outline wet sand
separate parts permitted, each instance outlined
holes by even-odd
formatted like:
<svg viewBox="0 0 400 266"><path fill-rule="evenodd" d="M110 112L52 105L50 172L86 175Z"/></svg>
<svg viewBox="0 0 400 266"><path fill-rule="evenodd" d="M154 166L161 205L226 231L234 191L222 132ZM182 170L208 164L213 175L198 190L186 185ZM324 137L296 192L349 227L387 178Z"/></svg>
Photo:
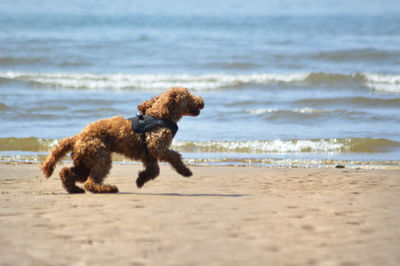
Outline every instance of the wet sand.
<svg viewBox="0 0 400 266"><path fill-rule="evenodd" d="M188 179L181 177L166 165L162 165L160 178L146 184L141 190L137 189L134 182L141 165L114 165L111 173L105 182L117 185L121 192L117 194L96 194L88 193L76 195L66 194L57 176L60 166L49 180L42 177L37 164L0 164L0 265L339 265L343 266L360 265L400 265L400 170L312 169L266 168L246 167L190 166L195 175Z"/></svg>

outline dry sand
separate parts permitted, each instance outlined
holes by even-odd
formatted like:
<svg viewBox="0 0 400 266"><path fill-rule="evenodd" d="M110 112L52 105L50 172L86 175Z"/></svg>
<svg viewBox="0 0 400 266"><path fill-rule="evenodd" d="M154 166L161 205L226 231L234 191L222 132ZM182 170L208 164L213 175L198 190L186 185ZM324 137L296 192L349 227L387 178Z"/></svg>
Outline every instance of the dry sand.
<svg viewBox="0 0 400 266"><path fill-rule="evenodd" d="M134 182L140 165L115 165L107 182L117 185L122 193L98 195L89 193L76 195L65 194L57 175L47 180L42 177L37 164L0 164L0 265L343 265L400 265L400 170L310 169L285 169L242 167L191 167L195 175L189 179L182 178L164 164L161 169L161 176L138 191Z"/></svg>

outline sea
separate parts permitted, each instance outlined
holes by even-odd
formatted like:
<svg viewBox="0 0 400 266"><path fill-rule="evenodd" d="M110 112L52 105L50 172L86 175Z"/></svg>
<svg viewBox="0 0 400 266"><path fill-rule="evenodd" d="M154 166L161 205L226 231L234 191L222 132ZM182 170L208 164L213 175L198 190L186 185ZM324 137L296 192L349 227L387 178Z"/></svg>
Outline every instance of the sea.
<svg viewBox="0 0 400 266"><path fill-rule="evenodd" d="M349 168L400 168L400 2L396 0L233 0L204 0L200 1L180 0L114 1L96 0L1 0L0 5L0 162L41 162L58 140L78 133L90 122L119 115L132 118L137 112L137 105L173 86L185 87L205 100L205 107L199 117L186 117L181 120L172 148L182 153L186 163L197 165L222 165L280 167L335 167L339 165ZM121 157L115 157L113 161L126 164L135 163Z"/></svg>

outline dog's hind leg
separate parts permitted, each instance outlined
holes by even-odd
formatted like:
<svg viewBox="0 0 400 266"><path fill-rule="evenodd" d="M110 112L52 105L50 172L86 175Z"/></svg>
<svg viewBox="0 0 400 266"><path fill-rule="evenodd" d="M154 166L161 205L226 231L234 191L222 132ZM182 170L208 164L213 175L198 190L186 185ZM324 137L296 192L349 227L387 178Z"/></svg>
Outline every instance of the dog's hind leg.
<svg viewBox="0 0 400 266"><path fill-rule="evenodd" d="M74 166L69 168L68 167L64 167L60 172L60 177L62 181L64 188L70 193L84 193L85 191L74 184L77 182L85 182L89 174L90 170L81 162L77 160L74 161Z"/></svg>
<svg viewBox="0 0 400 266"><path fill-rule="evenodd" d="M118 192L118 188L116 186L103 184L103 180L107 175L111 169L112 165L111 153L106 150L100 151L102 152L97 152L97 156L95 159L96 163L90 170L89 176L84 184L85 189L94 193L114 193Z"/></svg>
<svg viewBox="0 0 400 266"><path fill-rule="evenodd" d="M74 172L74 167L68 168L69 167L64 167L59 173L59 175L65 189L70 193L84 193L85 191L75 185L76 180L76 176Z"/></svg>
<svg viewBox="0 0 400 266"><path fill-rule="evenodd" d="M84 163L80 161L75 161L74 163L74 167L70 170L73 172L75 179L76 182L80 182L82 183L86 181L90 173L90 169L84 165Z"/></svg>
<svg viewBox="0 0 400 266"><path fill-rule="evenodd" d="M147 182L151 180L156 178L159 174L160 170L157 159L156 159L149 157L143 161L145 169L144 170L139 172L139 175L136 181L137 187L140 188Z"/></svg>

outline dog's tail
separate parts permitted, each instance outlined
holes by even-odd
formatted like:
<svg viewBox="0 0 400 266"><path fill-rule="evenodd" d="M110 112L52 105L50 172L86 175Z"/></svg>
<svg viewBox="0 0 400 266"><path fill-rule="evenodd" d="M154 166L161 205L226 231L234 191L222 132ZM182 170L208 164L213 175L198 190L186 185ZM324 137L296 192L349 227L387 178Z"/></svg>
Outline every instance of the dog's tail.
<svg viewBox="0 0 400 266"><path fill-rule="evenodd" d="M41 166L41 169L45 177L48 178L51 176L54 170L56 163L61 160L63 156L72 150L74 142L74 137L69 137L71 138L66 138L60 141L56 146L52 148L49 155Z"/></svg>

